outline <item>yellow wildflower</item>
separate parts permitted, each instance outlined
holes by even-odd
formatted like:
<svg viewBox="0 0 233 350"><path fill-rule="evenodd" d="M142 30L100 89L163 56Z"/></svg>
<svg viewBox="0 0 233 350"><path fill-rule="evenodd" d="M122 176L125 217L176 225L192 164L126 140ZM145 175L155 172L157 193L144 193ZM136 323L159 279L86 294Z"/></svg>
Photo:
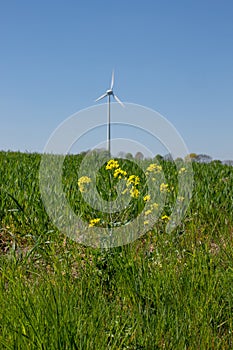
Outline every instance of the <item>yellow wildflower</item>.
<svg viewBox="0 0 233 350"><path fill-rule="evenodd" d="M153 163L149 165L146 170L147 171L146 174L148 174L148 172L153 172L158 173L162 171L162 166L158 165L154 163Z"/></svg>
<svg viewBox="0 0 233 350"><path fill-rule="evenodd" d="M127 187L126 189L122 191L122 193L123 195L128 192L128 191Z"/></svg>
<svg viewBox="0 0 233 350"><path fill-rule="evenodd" d="M151 206L151 211L153 209L157 209L159 205L156 203L152 203L154 204L151 204L150 208Z"/></svg>
<svg viewBox="0 0 233 350"><path fill-rule="evenodd" d="M163 220L170 220L170 217L166 215L164 215L160 218Z"/></svg>
<svg viewBox="0 0 233 350"><path fill-rule="evenodd" d="M91 220L90 219L89 227L93 227L98 223L100 222L100 218L96 218Z"/></svg>
<svg viewBox="0 0 233 350"><path fill-rule="evenodd" d="M110 170L115 169L119 167L119 165L118 161L117 161L113 159L112 159L110 160L109 160L106 166L106 170Z"/></svg>
<svg viewBox="0 0 233 350"><path fill-rule="evenodd" d="M148 209L150 210L145 211L145 216L147 216L152 213L152 210Z"/></svg>
<svg viewBox="0 0 233 350"><path fill-rule="evenodd" d="M121 176L126 176L127 174L128 173L120 168L116 168L114 172L114 178L118 178L120 179L123 177Z"/></svg>
<svg viewBox="0 0 233 350"><path fill-rule="evenodd" d="M177 200L181 202L184 201L185 198L183 196L179 196L178 195Z"/></svg>
<svg viewBox="0 0 233 350"><path fill-rule="evenodd" d="M130 186L132 184L135 186L139 184L140 180L139 176L135 175L130 175L128 179L127 180L127 186Z"/></svg>
<svg viewBox="0 0 233 350"><path fill-rule="evenodd" d="M91 181L91 179L87 176L83 176L79 178L78 183L82 184L85 183L90 183Z"/></svg>
<svg viewBox="0 0 233 350"><path fill-rule="evenodd" d="M151 198L152 197L148 194L144 196L143 200L146 202L150 200Z"/></svg>
<svg viewBox="0 0 233 350"><path fill-rule="evenodd" d="M138 198L139 194L139 190L134 187L132 187L130 191L130 193L131 197L136 198Z"/></svg>
<svg viewBox="0 0 233 350"><path fill-rule="evenodd" d="M180 174L183 173L187 171L186 168L182 167L179 171L178 173Z"/></svg>
<svg viewBox="0 0 233 350"><path fill-rule="evenodd" d="M85 192L86 188L86 185L91 182L91 179L87 176L83 176L79 178L78 181L78 185L81 192Z"/></svg>
<svg viewBox="0 0 233 350"><path fill-rule="evenodd" d="M169 192L168 184L162 183L160 186L160 192Z"/></svg>
<svg viewBox="0 0 233 350"><path fill-rule="evenodd" d="M149 223L148 219L147 221L146 219L144 222L144 225L148 225Z"/></svg>

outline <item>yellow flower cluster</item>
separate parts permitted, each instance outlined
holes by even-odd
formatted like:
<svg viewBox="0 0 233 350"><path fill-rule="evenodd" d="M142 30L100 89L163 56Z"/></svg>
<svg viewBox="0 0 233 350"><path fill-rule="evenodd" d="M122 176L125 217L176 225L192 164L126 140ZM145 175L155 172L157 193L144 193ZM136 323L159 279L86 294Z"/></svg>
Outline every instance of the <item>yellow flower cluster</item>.
<svg viewBox="0 0 233 350"><path fill-rule="evenodd" d="M146 170L146 175L148 175L150 173L158 173L162 171L162 166L158 165L154 163L153 163L149 165Z"/></svg>
<svg viewBox="0 0 233 350"><path fill-rule="evenodd" d="M130 175L128 179L127 180L127 187L129 187L131 185L135 186L139 184L140 183L140 179L139 176L135 175Z"/></svg>
<svg viewBox="0 0 233 350"><path fill-rule="evenodd" d="M160 188L160 192L169 192L170 191L169 188L168 184L162 183L161 182Z"/></svg>
<svg viewBox="0 0 233 350"><path fill-rule="evenodd" d="M81 192L85 192L86 188L86 185L91 182L91 179L87 176L83 176L79 178L78 181L78 185Z"/></svg>
<svg viewBox="0 0 233 350"><path fill-rule="evenodd" d="M157 203L154 203L150 204L149 208L151 209L146 210L144 214L146 216L150 215L151 213L152 215L153 210L154 210L158 209L159 205Z"/></svg>
<svg viewBox="0 0 233 350"><path fill-rule="evenodd" d="M114 178L116 178L121 179L123 175L125 177L127 176L127 172L123 170L120 168L116 168L114 172Z"/></svg>
<svg viewBox="0 0 233 350"><path fill-rule="evenodd" d="M150 216L154 214L155 216L156 214L155 218L156 216L157 218L156 211L157 210L159 206L157 203L153 203L151 204L150 204L148 209L146 210L145 210L144 214L145 222L144 220L144 225L148 225L151 221L152 224L153 220L152 222L151 219L147 216ZM154 219L153 216L150 218Z"/></svg>
<svg viewBox="0 0 233 350"><path fill-rule="evenodd" d="M130 188L130 193L131 197L135 198L139 198L138 197L140 193L137 187L138 184L139 186L140 180L139 176L135 175L131 175L127 178L126 179L126 184L127 188Z"/></svg>
<svg viewBox="0 0 233 350"><path fill-rule="evenodd" d="M163 220L170 220L170 217L166 215L164 215L160 218Z"/></svg>
<svg viewBox="0 0 233 350"><path fill-rule="evenodd" d="M178 173L181 174L186 172L187 171L185 167L182 167L179 171Z"/></svg>
<svg viewBox="0 0 233 350"><path fill-rule="evenodd" d="M138 198L139 194L139 190L133 186L132 187L130 190L130 193L131 197L136 198Z"/></svg>
<svg viewBox="0 0 233 350"><path fill-rule="evenodd" d="M144 196L143 200L146 202L150 200L151 198L152 197L148 194Z"/></svg>
<svg viewBox="0 0 233 350"><path fill-rule="evenodd" d="M151 209L147 209L149 210L145 211L145 216L147 216L152 213L152 210Z"/></svg>
<svg viewBox="0 0 233 350"><path fill-rule="evenodd" d="M151 206L151 209L158 209L159 205L156 203L152 203L154 204L151 204L150 208Z"/></svg>
<svg viewBox="0 0 233 350"><path fill-rule="evenodd" d="M90 220L89 227L93 227L100 222L100 218L97 218Z"/></svg>
<svg viewBox="0 0 233 350"><path fill-rule="evenodd" d="M120 179L124 178L124 179L126 182L126 187L127 187L123 192L122 190L122 194L124 194L128 192L130 193L131 197L135 198L139 198L138 197L140 193L137 187L137 186L140 182L140 180L139 176L135 175L130 175L127 179L127 173L125 170L121 169L117 160L111 159L110 159L107 164L106 166L106 170L114 170L114 171L113 175L115 179Z"/></svg>
<svg viewBox="0 0 233 350"><path fill-rule="evenodd" d="M113 159L112 159L110 160L109 160L106 166L106 170L110 170L114 169L119 168L119 164L118 161L117 161Z"/></svg>

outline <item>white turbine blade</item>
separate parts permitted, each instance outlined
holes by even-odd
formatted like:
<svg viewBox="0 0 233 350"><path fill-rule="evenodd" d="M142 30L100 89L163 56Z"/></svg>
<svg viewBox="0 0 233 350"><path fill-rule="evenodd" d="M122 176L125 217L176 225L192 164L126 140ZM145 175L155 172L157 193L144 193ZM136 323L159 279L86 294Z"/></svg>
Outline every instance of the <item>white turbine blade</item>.
<svg viewBox="0 0 233 350"><path fill-rule="evenodd" d="M125 106L115 94L113 95L116 101L123 107L125 107Z"/></svg>
<svg viewBox="0 0 233 350"><path fill-rule="evenodd" d="M100 97L95 100L95 102L96 102L102 99L107 96L107 93L104 94L100 96Z"/></svg>
<svg viewBox="0 0 233 350"><path fill-rule="evenodd" d="M110 89L112 90L113 89L114 81L114 69L112 72L111 84Z"/></svg>

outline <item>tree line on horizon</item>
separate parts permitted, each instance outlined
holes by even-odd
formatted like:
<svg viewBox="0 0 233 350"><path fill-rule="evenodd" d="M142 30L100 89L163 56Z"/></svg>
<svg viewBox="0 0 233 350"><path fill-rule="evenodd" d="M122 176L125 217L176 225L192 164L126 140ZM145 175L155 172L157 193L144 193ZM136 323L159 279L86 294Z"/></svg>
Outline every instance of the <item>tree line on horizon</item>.
<svg viewBox="0 0 233 350"><path fill-rule="evenodd" d="M233 160L225 160L213 159L210 155L204 154L189 153L184 159L180 157L176 159L175 160L175 161L179 160L181 161L190 160L193 162L209 164L207 163L217 163L230 166L233 166ZM152 160L152 158L145 157L143 153L139 151L134 155L133 154L129 152L124 152L122 151L117 154L117 157L122 158L129 159L127 160L133 159L131 160L135 159L140 161L145 159L150 160ZM173 156L169 153L164 155L158 154L153 157L154 160L159 162L163 160L168 161L174 161ZM30 154L30 153L41 154L38 152L30 152L26 151L26 152L8 150L8 151L1 150L0 153L23 153ZM95 152L105 154L106 152L106 156L110 156L107 150L102 148L98 149L95 149ZM84 156L92 150L86 150L88 151L83 151L79 153L79 155Z"/></svg>
<svg viewBox="0 0 233 350"><path fill-rule="evenodd" d="M204 154L189 153L184 159L180 157L180 158L175 159L176 161L178 160L182 161L187 160L191 160L192 162L205 163L207 164L213 162L226 165L233 166L233 160L224 160L222 161L217 159L213 159L210 155ZM130 152L126 152L120 151L117 156L121 158L141 160L146 159L152 159L145 157L143 153L139 151L134 155ZM171 154L169 153L165 155L163 155L157 154L154 158L155 160L160 161L164 160L167 161L172 161L174 160ZM103 152L107 154L109 152L104 149L100 149L96 151L99 152ZM85 151L80 154L85 155L90 151Z"/></svg>

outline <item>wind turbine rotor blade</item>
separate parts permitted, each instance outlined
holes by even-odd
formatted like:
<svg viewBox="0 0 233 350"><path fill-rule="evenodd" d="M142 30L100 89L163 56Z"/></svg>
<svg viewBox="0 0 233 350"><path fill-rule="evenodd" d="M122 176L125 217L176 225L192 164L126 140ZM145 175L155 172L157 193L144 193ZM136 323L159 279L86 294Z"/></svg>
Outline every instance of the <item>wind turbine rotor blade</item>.
<svg viewBox="0 0 233 350"><path fill-rule="evenodd" d="M110 89L112 90L113 89L114 81L114 69L112 72L111 85Z"/></svg>
<svg viewBox="0 0 233 350"><path fill-rule="evenodd" d="M100 96L100 97L95 100L95 102L96 102L102 99L107 96L107 93L104 94Z"/></svg>
<svg viewBox="0 0 233 350"><path fill-rule="evenodd" d="M116 101L123 107L125 107L125 106L118 97L114 94L115 95L113 95Z"/></svg>

